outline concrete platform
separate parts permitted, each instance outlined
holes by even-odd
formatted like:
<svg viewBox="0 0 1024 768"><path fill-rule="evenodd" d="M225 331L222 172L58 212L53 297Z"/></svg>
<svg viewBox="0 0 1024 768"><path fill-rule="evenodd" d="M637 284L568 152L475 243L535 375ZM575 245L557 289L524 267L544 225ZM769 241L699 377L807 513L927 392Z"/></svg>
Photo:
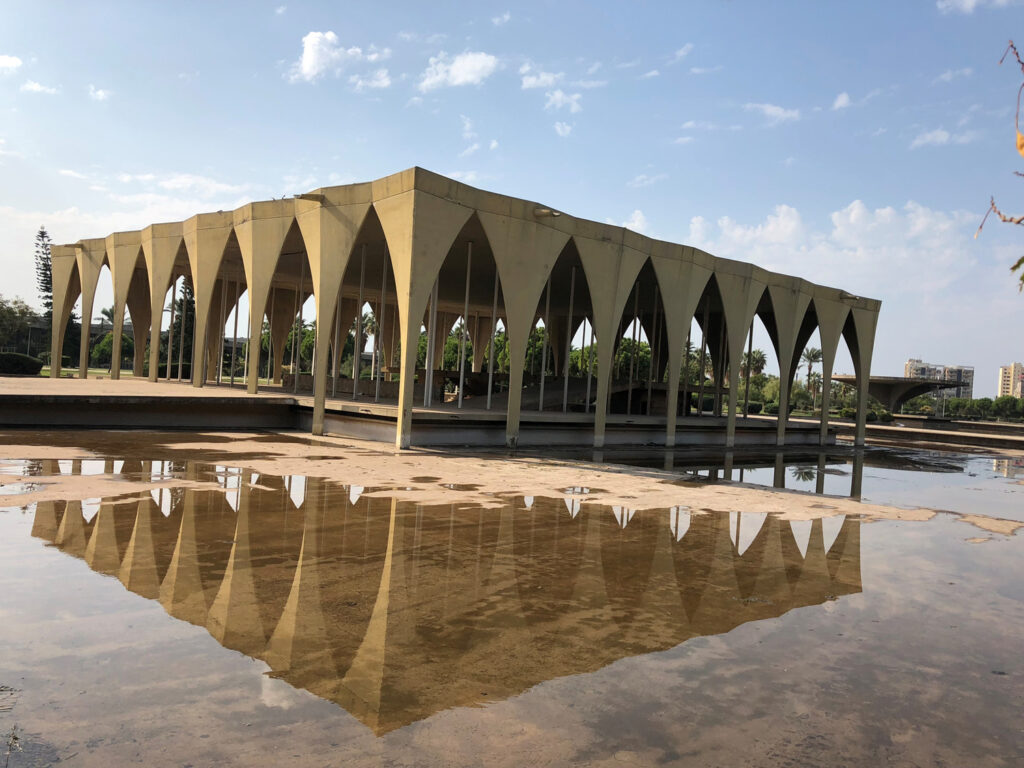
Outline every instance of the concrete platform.
<svg viewBox="0 0 1024 768"><path fill-rule="evenodd" d="M185 382L152 382L136 379L53 379L34 377L0 377L0 427L160 429L299 429L308 431L312 424L312 396L294 395L279 386L263 387L257 395L249 395L242 386L211 385L198 389ZM473 407L470 400L462 410L452 403L413 410L413 444L422 446L469 445L481 447L505 446L506 412ZM398 410L396 402L373 402L373 394L357 399L327 398L324 429L330 433L394 444ZM528 410L521 413L519 446L526 448L592 446L594 414ZM665 445L665 417L611 414L607 417L606 446ZM717 416L691 416L677 420L676 446L724 447L726 420ZM775 447L776 421L769 418L738 419L736 433L736 447ZM787 446L816 446L820 443L816 423L794 423L787 431Z"/></svg>

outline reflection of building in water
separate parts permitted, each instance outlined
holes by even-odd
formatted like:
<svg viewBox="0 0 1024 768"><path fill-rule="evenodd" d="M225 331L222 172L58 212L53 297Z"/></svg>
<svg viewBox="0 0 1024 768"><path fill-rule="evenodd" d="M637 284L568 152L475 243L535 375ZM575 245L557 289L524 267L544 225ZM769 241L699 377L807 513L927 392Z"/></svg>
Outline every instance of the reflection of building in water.
<svg viewBox="0 0 1024 768"><path fill-rule="evenodd" d="M38 504L32 533L87 561L94 570L117 576L129 590L159 601L170 615L206 628L220 643L266 662L276 676L340 705L380 735L450 707L475 705L512 696L551 678L595 671L623 657L669 649L693 637L724 633L748 621L778 617L789 610L861 591L859 522L837 518L792 525L774 516L691 514L684 508L637 510L562 499L518 498L500 508L424 505L361 495L359 489L217 468L219 480L229 491L179 489L101 504L88 521L78 502ZM209 480L212 469L188 465L186 477ZM124 463L122 471L148 473L151 467Z"/></svg>
<svg viewBox="0 0 1024 768"><path fill-rule="evenodd" d="M1014 478L1020 475L1024 475L1024 458L1012 458L1008 459L993 459L993 470L1008 478Z"/></svg>

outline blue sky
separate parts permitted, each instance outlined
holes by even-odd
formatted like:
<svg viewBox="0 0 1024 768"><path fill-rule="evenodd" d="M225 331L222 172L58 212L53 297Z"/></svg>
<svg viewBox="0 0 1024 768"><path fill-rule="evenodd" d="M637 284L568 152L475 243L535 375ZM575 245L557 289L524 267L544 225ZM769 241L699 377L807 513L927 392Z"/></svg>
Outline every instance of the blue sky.
<svg viewBox="0 0 1024 768"><path fill-rule="evenodd" d="M1024 358L1024 300L1007 268L1024 250L1024 232L992 221L976 241L972 239L991 194L1014 212L1024 212L1024 181L1011 175L1024 164L1014 149L1013 113L1020 72L997 62L1012 35L1024 42L1024 6L1004 0L931 0L876 3L635 2L433 3L298 3L178 3L172 13L153 3L6 4L0 29L0 293L36 300L31 250L33 233L43 223L60 243L333 184L373 179L416 164L494 191L541 201L576 215L617 224L884 300L873 372L900 375L907 357L976 366L976 395L992 395L998 365Z"/></svg>

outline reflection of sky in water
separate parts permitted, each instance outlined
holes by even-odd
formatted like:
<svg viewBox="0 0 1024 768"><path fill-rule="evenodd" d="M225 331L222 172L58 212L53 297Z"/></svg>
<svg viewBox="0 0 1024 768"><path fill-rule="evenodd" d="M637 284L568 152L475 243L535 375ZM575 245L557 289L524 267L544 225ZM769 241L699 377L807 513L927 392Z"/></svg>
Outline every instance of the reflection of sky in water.
<svg viewBox="0 0 1024 768"><path fill-rule="evenodd" d="M1017 470L1022 474L1014 478L1012 460L995 460L991 457L950 455L941 455L943 465L957 471L928 471L918 466L907 469L866 465L863 470L862 501L908 507L926 507L972 514L978 514L1024 521L1024 485L1020 484L1024 470ZM842 496L849 495L852 481L852 464L847 461L828 463L824 473L824 493ZM818 468L813 462L787 464L785 471L785 487L794 490L814 492L818 482ZM743 470L742 482L772 487L776 470L770 466ZM734 481L740 479L739 470L733 470ZM1003 463L1010 463L1009 472ZM1024 464L1024 460L1016 459L1017 463Z"/></svg>

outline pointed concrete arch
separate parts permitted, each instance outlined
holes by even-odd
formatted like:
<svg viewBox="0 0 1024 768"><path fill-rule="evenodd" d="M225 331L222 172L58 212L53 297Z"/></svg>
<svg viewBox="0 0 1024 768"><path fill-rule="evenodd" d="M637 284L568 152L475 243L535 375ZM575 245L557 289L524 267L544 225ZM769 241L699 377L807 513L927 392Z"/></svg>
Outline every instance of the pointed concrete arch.
<svg viewBox="0 0 1024 768"><path fill-rule="evenodd" d="M601 235L608 228L594 223L579 221L576 228L584 232L575 239L587 278L594 310L594 324L598 350L598 367L597 400L595 406L594 448L603 447L610 394L614 348L618 324L638 274L650 255L644 248L646 238L624 229L619 229L620 236L616 241Z"/></svg>
<svg viewBox="0 0 1024 768"><path fill-rule="evenodd" d="M247 389L251 395L258 391L259 364L263 321L274 273L280 257L291 239L294 246L303 240L295 219L295 205L293 200L274 200L247 204L232 212L234 230L239 246L248 289L249 305L249 353L247 377Z"/></svg>
<svg viewBox="0 0 1024 768"><path fill-rule="evenodd" d="M518 444L525 358L529 337L535 318L535 310L549 275L569 239L569 235L560 218L536 215L536 206L524 201L511 201L505 211L478 210L477 214L487 235L499 273L504 299L506 336L510 361L506 429L506 446L514 447Z"/></svg>
<svg viewBox="0 0 1024 768"><path fill-rule="evenodd" d="M305 244L315 303L317 320L313 372L314 407L312 433L322 436L327 384L328 350L335 336L333 332L334 317L338 313L342 281L356 241L371 208L371 185L365 184L350 187L325 189L297 198L295 202L296 219ZM334 356L340 360L340 352Z"/></svg>
<svg viewBox="0 0 1024 768"><path fill-rule="evenodd" d="M159 352L163 309L165 297L176 271L176 265L181 262L187 265L188 259L182 234L183 226L181 222L154 224L142 230L141 240L149 281L151 322L148 380L155 383L159 374Z"/></svg>
<svg viewBox="0 0 1024 768"><path fill-rule="evenodd" d="M806 316L811 296L803 281L795 278L781 278L775 275L767 289L774 310L774 323L777 335L776 353L778 357L780 373L780 394L777 430L777 445L781 446L785 444L785 435L789 406L790 391L798 360L798 350L802 348L799 341L803 334L803 321Z"/></svg>
<svg viewBox="0 0 1024 768"><path fill-rule="evenodd" d="M666 447L674 447L678 415L679 382L686 339L698 304L713 271L713 257L698 249L659 241L654 244L650 258L664 296L671 296L674 300L664 303L664 313L668 346L667 382Z"/></svg>
<svg viewBox="0 0 1024 768"><path fill-rule="evenodd" d="M63 348L67 326L74 306L81 291L81 282L77 262L75 257L76 247L72 245L52 245L50 254L51 258L52 309L51 322L51 359L50 376L57 379L61 373Z"/></svg>
<svg viewBox="0 0 1024 768"><path fill-rule="evenodd" d="M144 350L149 320L148 301L141 301L140 293L143 289L148 293L145 262L142 248L140 231L113 232L105 241L107 259L112 275L114 299L114 318L112 360L117 362L111 368L111 379L120 379L120 363L125 309L127 308L132 319L134 356L133 373L140 376L139 362L143 353L139 351L140 345Z"/></svg>
<svg viewBox="0 0 1024 768"><path fill-rule="evenodd" d="M82 332L80 340L79 378L86 379L88 374L92 313L96 290L101 269L107 263L105 239L88 239L79 241L76 250L76 259L81 286L82 310Z"/></svg>
<svg viewBox="0 0 1024 768"><path fill-rule="evenodd" d="M396 447L405 448L411 446L415 372L421 319L436 276L454 240L472 213L471 209L415 187L414 178L405 179L406 191L387 196L382 189L374 207L384 232L389 249L400 319L402 360L400 375Z"/></svg>
<svg viewBox="0 0 1024 768"><path fill-rule="evenodd" d="M767 273L751 265L719 260L714 272L722 295L726 322L727 360L738 365L741 358L748 329L766 284ZM725 445L728 449L735 446L737 387L729 386L727 425ZM728 363L722 361L723 371Z"/></svg>
<svg viewBox="0 0 1024 768"><path fill-rule="evenodd" d="M826 445L828 437L828 425L831 390L831 381L839 342L850 310L848 305L823 295L815 295L807 311L813 311L817 325L822 346L822 399L819 444Z"/></svg>
<svg viewBox="0 0 1024 768"><path fill-rule="evenodd" d="M215 302L217 311L221 309L218 277L228 244L234 230L234 217L232 212L219 211L215 213L198 214L186 220L183 225L183 237L192 275L195 309L191 366L193 387L203 387L206 380L207 353L211 332L211 310ZM218 319L220 312L213 316ZM216 340L219 346L219 333Z"/></svg>

